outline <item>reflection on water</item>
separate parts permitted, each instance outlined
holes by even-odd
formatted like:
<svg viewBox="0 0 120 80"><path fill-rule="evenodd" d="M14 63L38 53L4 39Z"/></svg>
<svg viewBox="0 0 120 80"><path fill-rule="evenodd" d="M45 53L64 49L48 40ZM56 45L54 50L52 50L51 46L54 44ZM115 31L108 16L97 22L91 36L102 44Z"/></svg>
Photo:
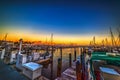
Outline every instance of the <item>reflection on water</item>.
<svg viewBox="0 0 120 80"><path fill-rule="evenodd" d="M73 54L72 55L72 61L74 58L74 48L66 48L68 49L63 49L62 52L63 53L62 56L62 72L69 67L69 53ZM57 59L60 58L60 50L59 49L54 52L53 63L53 79L56 78L57 74ZM42 75L50 79L51 73L51 69L50 65L52 64L49 64L48 68L44 68L42 71ZM76 55L79 56L80 54L80 48L76 48Z"/></svg>

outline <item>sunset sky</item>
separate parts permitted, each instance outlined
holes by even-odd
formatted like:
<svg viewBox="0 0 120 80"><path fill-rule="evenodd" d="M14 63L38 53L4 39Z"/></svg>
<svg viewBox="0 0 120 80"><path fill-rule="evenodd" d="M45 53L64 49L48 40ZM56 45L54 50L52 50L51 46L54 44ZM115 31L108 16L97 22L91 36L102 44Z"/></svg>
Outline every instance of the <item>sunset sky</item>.
<svg viewBox="0 0 120 80"><path fill-rule="evenodd" d="M7 40L11 40L15 41L21 39L19 38L23 38L23 40L30 41L50 41L50 36L52 32L54 35L54 40L55 42L64 43L72 43L89 44L90 40L92 40L93 36L96 36L98 42L102 41L101 40L107 38L105 37L110 38L109 28L110 26L115 33L116 35L116 28L119 27L120 21L120 2L112 0L84 0L81 1L77 0L65 0L67 1L59 0L44 0L46 1L42 1L24 2L25 1L17 2L18 1L12 2L0 2L0 11L3 13L0 13L0 39L4 38L5 33L9 33L8 34Z"/></svg>

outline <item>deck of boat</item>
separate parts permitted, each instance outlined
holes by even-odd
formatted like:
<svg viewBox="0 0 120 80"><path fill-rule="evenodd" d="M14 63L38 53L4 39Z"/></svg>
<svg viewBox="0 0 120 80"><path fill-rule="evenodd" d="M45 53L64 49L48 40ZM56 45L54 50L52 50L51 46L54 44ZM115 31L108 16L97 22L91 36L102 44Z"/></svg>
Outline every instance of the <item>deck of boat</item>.
<svg viewBox="0 0 120 80"><path fill-rule="evenodd" d="M45 58L47 59L41 59L43 60L36 61L36 63L41 64L48 64L49 63L51 59L49 58Z"/></svg>
<svg viewBox="0 0 120 80"><path fill-rule="evenodd" d="M100 61L101 62L94 62L93 65L94 66L94 70L99 70L104 80L120 80L120 74L120 70L118 66L109 65L104 62ZM103 73L100 69L100 67L112 69L118 73L119 75L113 74L108 73L104 72ZM108 71L110 72L111 71L107 70ZM113 73L113 70L112 72Z"/></svg>

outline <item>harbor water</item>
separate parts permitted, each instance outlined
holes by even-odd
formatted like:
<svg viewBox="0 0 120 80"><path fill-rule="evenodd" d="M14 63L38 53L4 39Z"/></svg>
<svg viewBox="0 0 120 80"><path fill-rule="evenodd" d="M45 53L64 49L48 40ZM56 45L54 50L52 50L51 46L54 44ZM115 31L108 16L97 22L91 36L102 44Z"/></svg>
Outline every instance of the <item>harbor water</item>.
<svg viewBox="0 0 120 80"><path fill-rule="evenodd" d="M64 48L66 49L62 49L62 72L69 67L69 53L71 53L72 57L72 62L74 59L74 48ZM56 50L55 50L53 58L53 72L52 76L53 74L53 78L54 80L57 76L57 62L59 57L60 59L60 49ZM51 79L51 64L48 64L50 65L46 68L43 68L42 73L42 75L50 79ZM80 48L76 48L76 56L79 56L80 54Z"/></svg>

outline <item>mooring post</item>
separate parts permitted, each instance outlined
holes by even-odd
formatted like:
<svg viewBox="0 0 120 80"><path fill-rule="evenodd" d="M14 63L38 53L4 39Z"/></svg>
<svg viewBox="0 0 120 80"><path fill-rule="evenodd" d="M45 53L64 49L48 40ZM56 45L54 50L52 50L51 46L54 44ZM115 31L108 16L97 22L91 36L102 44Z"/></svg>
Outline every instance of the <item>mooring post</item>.
<svg viewBox="0 0 120 80"><path fill-rule="evenodd" d="M83 49L83 54L85 51L83 47Z"/></svg>
<svg viewBox="0 0 120 80"><path fill-rule="evenodd" d="M53 47L52 45L51 57L51 80L53 80Z"/></svg>
<svg viewBox="0 0 120 80"><path fill-rule="evenodd" d="M62 47L60 47L60 55L62 61Z"/></svg>
<svg viewBox="0 0 120 80"><path fill-rule="evenodd" d="M69 54L69 67L71 67L72 61L72 57L70 52Z"/></svg>
<svg viewBox="0 0 120 80"><path fill-rule="evenodd" d="M83 48L82 61L82 72L83 80L87 79L86 78L86 75L85 77L86 73L86 65L85 60L86 50L87 49Z"/></svg>
<svg viewBox="0 0 120 80"><path fill-rule="evenodd" d="M81 72L81 64L78 60L76 63L76 72L77 80L82 80L81 75L82 77Z"/></svg>
<svg viewBox="0 0 120 80"><path fill-rule="evenodd" d="M84 66L83 62L84 64L83 55L83 51L80 56L80 62L81 66L80 64L81 68L81 76L82 80L84 80L84 68L83 64Z"/></svg>
<svg viewBox="0 0 120 80"><path fill-rule="evenodd" d="M61 58L58 58L58 62L57 69L57 77L61 77L61 76L62 64L61 66L62 62Z"/></svg>
<svg viewBox="0 0 120 80"><path fill-rule="evenodd" d="M60 53L61 63L61 67L62 65L62 47L60 47Z"/></svg>
<svg viewBox="0 0 120 80"><path fill-rule="evenodd" d="M74 61L76 61L76 49L74 47Z"/></svg>
<svg viewBox="0 0 120 80"><path fill-rule="evenodd" d="M81 48L81 55L83 52L83 48Z"/></svg>

